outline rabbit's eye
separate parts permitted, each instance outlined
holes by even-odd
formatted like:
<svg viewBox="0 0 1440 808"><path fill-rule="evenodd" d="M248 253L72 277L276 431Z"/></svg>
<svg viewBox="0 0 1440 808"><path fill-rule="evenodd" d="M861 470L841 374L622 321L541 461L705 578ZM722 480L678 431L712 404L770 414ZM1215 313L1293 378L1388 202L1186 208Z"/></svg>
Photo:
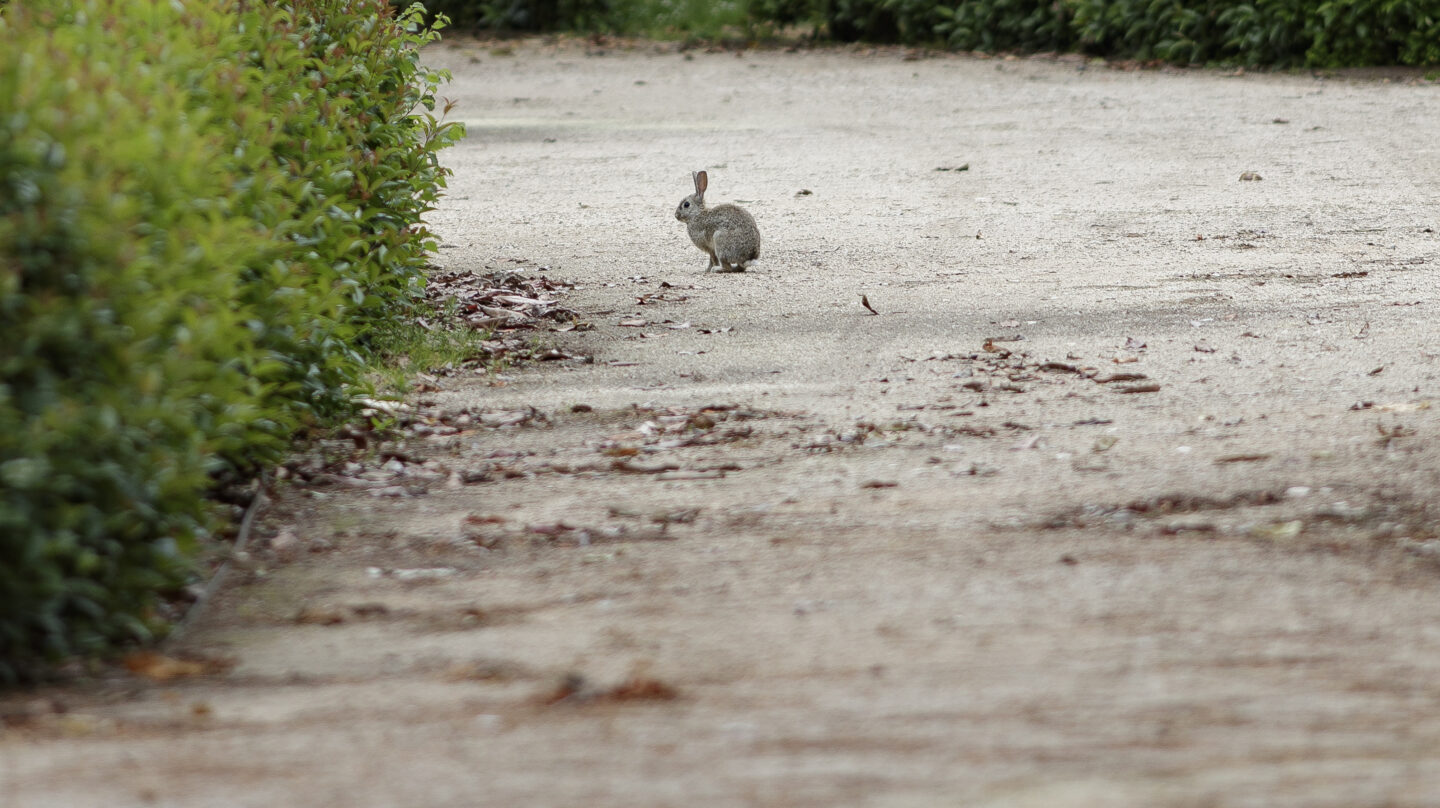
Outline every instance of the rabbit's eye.
<svg viewBox="0 0 1440 808"><path fill-rule="evenodd" d="M683 207L687 208L690 207L690 203L687 201L683 203Z"/></svg>

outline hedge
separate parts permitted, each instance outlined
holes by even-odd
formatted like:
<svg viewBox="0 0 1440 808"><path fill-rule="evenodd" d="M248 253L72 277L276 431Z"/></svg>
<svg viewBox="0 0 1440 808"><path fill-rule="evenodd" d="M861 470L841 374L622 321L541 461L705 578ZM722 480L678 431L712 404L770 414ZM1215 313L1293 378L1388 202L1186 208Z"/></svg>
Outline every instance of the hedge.
<svg viewBox="0 0 1440 808"><path fill-rule="evenodd" d="M899 43L982 51L1078 51L1109 58L1153 60L1184 64L1219 63L1275 67L1327 67L1440 64L1440 0L733 0L742 33L795 24L810 26L822 39ZM436 0L437 8L465 23L496 30L566 30L653 34L658 31L686 35L714 35L714 15L689 10L707 5L689 0Z"/></svg>
<svg viewBox="0 0 1440 808"><path fill-rule="evenodd" d="M344 417L364 367L366 336L421 292L425 252L434 245L421 220L445 184L437 153L462 134L430 113L442 74L421 67L416 49L438 35L420 23L420 7L396 15L382 0L296 0L267 5L243 0L181 3L170 0L38 0L0 6L0 365L0 682L29 678L62 658L99 653L152 637L165 626L156 605L193 574L189 556L216 523L207 496L217 481L277 460L298 430Z"/></svg>

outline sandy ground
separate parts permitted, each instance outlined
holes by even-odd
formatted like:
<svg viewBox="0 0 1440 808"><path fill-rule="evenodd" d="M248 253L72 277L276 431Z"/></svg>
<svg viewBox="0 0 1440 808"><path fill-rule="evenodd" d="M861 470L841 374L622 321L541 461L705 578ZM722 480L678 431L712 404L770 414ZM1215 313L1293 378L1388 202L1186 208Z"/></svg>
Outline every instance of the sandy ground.
<svg viewBox="0 0 1440 808"><path fill-rule="evenodd" d="M285 485L266 515L254 556L172 653L231 656L231 671L159 682L123 677L5 699L8 725L0 739L0 806L37 806L1440 806L1440 526L1437 517L1435 274L1440 247L1440 88L1432 82L1114 70L1077 61L904 58L904 53L717 53L454 41L427 54L456 73L450 92L471 134L446 157L455 170L449 198L433 216L445 269L522 272L576 283L562 301L592 327L536 335L575 357L504 373L447 375L413 402L444 428L356 458L364 485ZM763 229L763 259L745 274L710 274L672 213L699 167L710 170L710 202L741 201Z"/></svg>

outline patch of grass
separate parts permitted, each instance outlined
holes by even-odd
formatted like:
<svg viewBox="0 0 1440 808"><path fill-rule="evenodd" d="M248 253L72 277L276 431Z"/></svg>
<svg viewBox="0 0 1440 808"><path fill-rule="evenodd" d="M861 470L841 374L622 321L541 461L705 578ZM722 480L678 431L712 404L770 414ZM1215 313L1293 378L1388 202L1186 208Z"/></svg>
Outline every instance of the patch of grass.
<svg viewBox="0 0 1440 808"><path fill-rule="evenodd" d="M417 373L431 373L478 362L489 365L492 371L501 369L501 362L490 360L483 344L493 336L489 331L443 324L459 320L452 300L435 319L440 323L431 323L414 320L386 324L374 330L372 348L375 359L371 369L383 390L405 393L411 389Z"/></svg>

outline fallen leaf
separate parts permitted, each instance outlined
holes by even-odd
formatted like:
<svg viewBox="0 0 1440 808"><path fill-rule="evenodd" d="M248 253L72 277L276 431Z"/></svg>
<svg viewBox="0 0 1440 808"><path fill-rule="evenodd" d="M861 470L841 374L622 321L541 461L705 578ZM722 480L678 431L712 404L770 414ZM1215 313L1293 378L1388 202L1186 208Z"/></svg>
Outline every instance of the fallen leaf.
<svg viewBox="0 0 1440 808"><path fill-rule="evenodd" d="M1152 393L1160 391L1161 387L1158 383L1145 383L1147 384L1131 385L1117 388L1117 392L1123 394L1133 394Z"/></svg>
<svg viewBox="0 0 1440 808"><path fill-rule="evenodd" d="M617 702L630 701L665 701L677 699L680 695L678 689L658 679L642 674L633 674L623 682L607 689L596 689L579 673L571 673L566 675L556 687L539 695L536 700L542 705L551 706L562 703L585 704L601 701Z"/></svg>
<svg viewBox="0 0 1440 808"><path fill-rule="evenodd" d="M302 608L293 618L295 623L313 625L337 625L345 622L347 614L341 607L318 605L310 605Z"/></svg>
<svg viewBox="0 0 1440 808"><path fill-rule="evenodd" d="M1217 457L1214 462L1218 464L1246 462L1258 462L1267 460L1272 456L1267 453L1254 453L1250 454L1239 454Z"/></svg>
<svg viewBox="0 0 1440 808"><path fill-rule="evenodd" d="M1240 176L1240 181L1259 181L1263 179L1258 173L1251 171L1245 171Z"/></svg>
<svg viewBox="0 0 1440 808"><path fill-rule="evenodd" d="M1022 451L1037 448L1042 445L1042 439L1041 434L1037 433L1027 437L1021 441L1010 447L1012 451Z"/></svg>
<svg viewBox="0 0 1440 808"><path fill-rule="evenodd" d="M1037 367L1039 370L1044 371L1066 372L1078 374L1083 374L1083 370L1077 366L1067 363L1051 361L1043 363Z"/></svg>
<svg viewBox="0 0 1440 808"><path fill-rule="evenodd" d="M862 294L861 299L862 306L874 315L879 315L879 313L868 301L867 296Z"/></svg>
<svg viewBox="0 0 1440 808"><path fill-rule="evenodd" d="M680 468L678 464L668 462L640 463L625 459L618 459L612 462L612 469L620 472L642 474L657 474L676 470Z"/></svg>
<svg viewBox="0 0 1440 808"><path fill-rule="evenodd" d="M1303 521L1297 520L1279 522L1256 526L1249 529L1248 533L1251 537L1272 540L1290 540L1299 536L1303 529L1304 525Z"/></svg>
<svg viewBox="0 0 1440 808"><path fill-rule="evenodd" d="M123 666L132 673L158 682L162 682L181 677L206 675L223 672L234 666L233 660L203 658L193 659L183 659L167 656L150 651L138 651L126 655L122 661Z"/></svg>
<svg viewBox="0 0 1440 808"><path fill-rule="evenodd" d="M665 471L656 475L654 479L661 481L680 481L703 480L721 479L725 477L725 471L718 469L713 470L685 470Z"/></svg>
<svg viewBox="0 0 1440 808"><path fill-rule="evenodd" d="M1105 384L1116 382L1139 381L1144 380L1148 378L1146 374L1138 373L1122 373L1109 374L1102 376L1097 376L1093 379L1096 383Z"/></svg>
<svg viewBox="0 0 1440 808"><path fill-rule="evenodd" d="M587 683L584 677L576 673L567 673L558 685L536 698L541 705L551 706L569 700L580 700L586 688Z"/></svg>
<svg viewBox="0 0 1440 808"><path fill-rule="evenodd" d="M653 700L673 700L679 697L679 691L671 685L654 678L637 675L602 693L601 698L612 701Z"/></svg>
<svg viewBox="0 0 1440 808"><path fill-rule="evenodd" d="M1161 528L1161 534L1174 535L1184 532L1192 532L1211 533L1217 530L1216 525L1211 520L1199 515L1194 514L1181 516L1168 520Z"/></svg>
<svg viewBox="0 0 1440 808"><path fill-rule="evenodd" d="M1374 406L1375 409L1382 412L1410 412L1430 409L1431 405L1431 401L1417 401L1413 402L1400 402L1377 405L1373 405L1369 402L1365 402L1366 407Z"/></svg>

